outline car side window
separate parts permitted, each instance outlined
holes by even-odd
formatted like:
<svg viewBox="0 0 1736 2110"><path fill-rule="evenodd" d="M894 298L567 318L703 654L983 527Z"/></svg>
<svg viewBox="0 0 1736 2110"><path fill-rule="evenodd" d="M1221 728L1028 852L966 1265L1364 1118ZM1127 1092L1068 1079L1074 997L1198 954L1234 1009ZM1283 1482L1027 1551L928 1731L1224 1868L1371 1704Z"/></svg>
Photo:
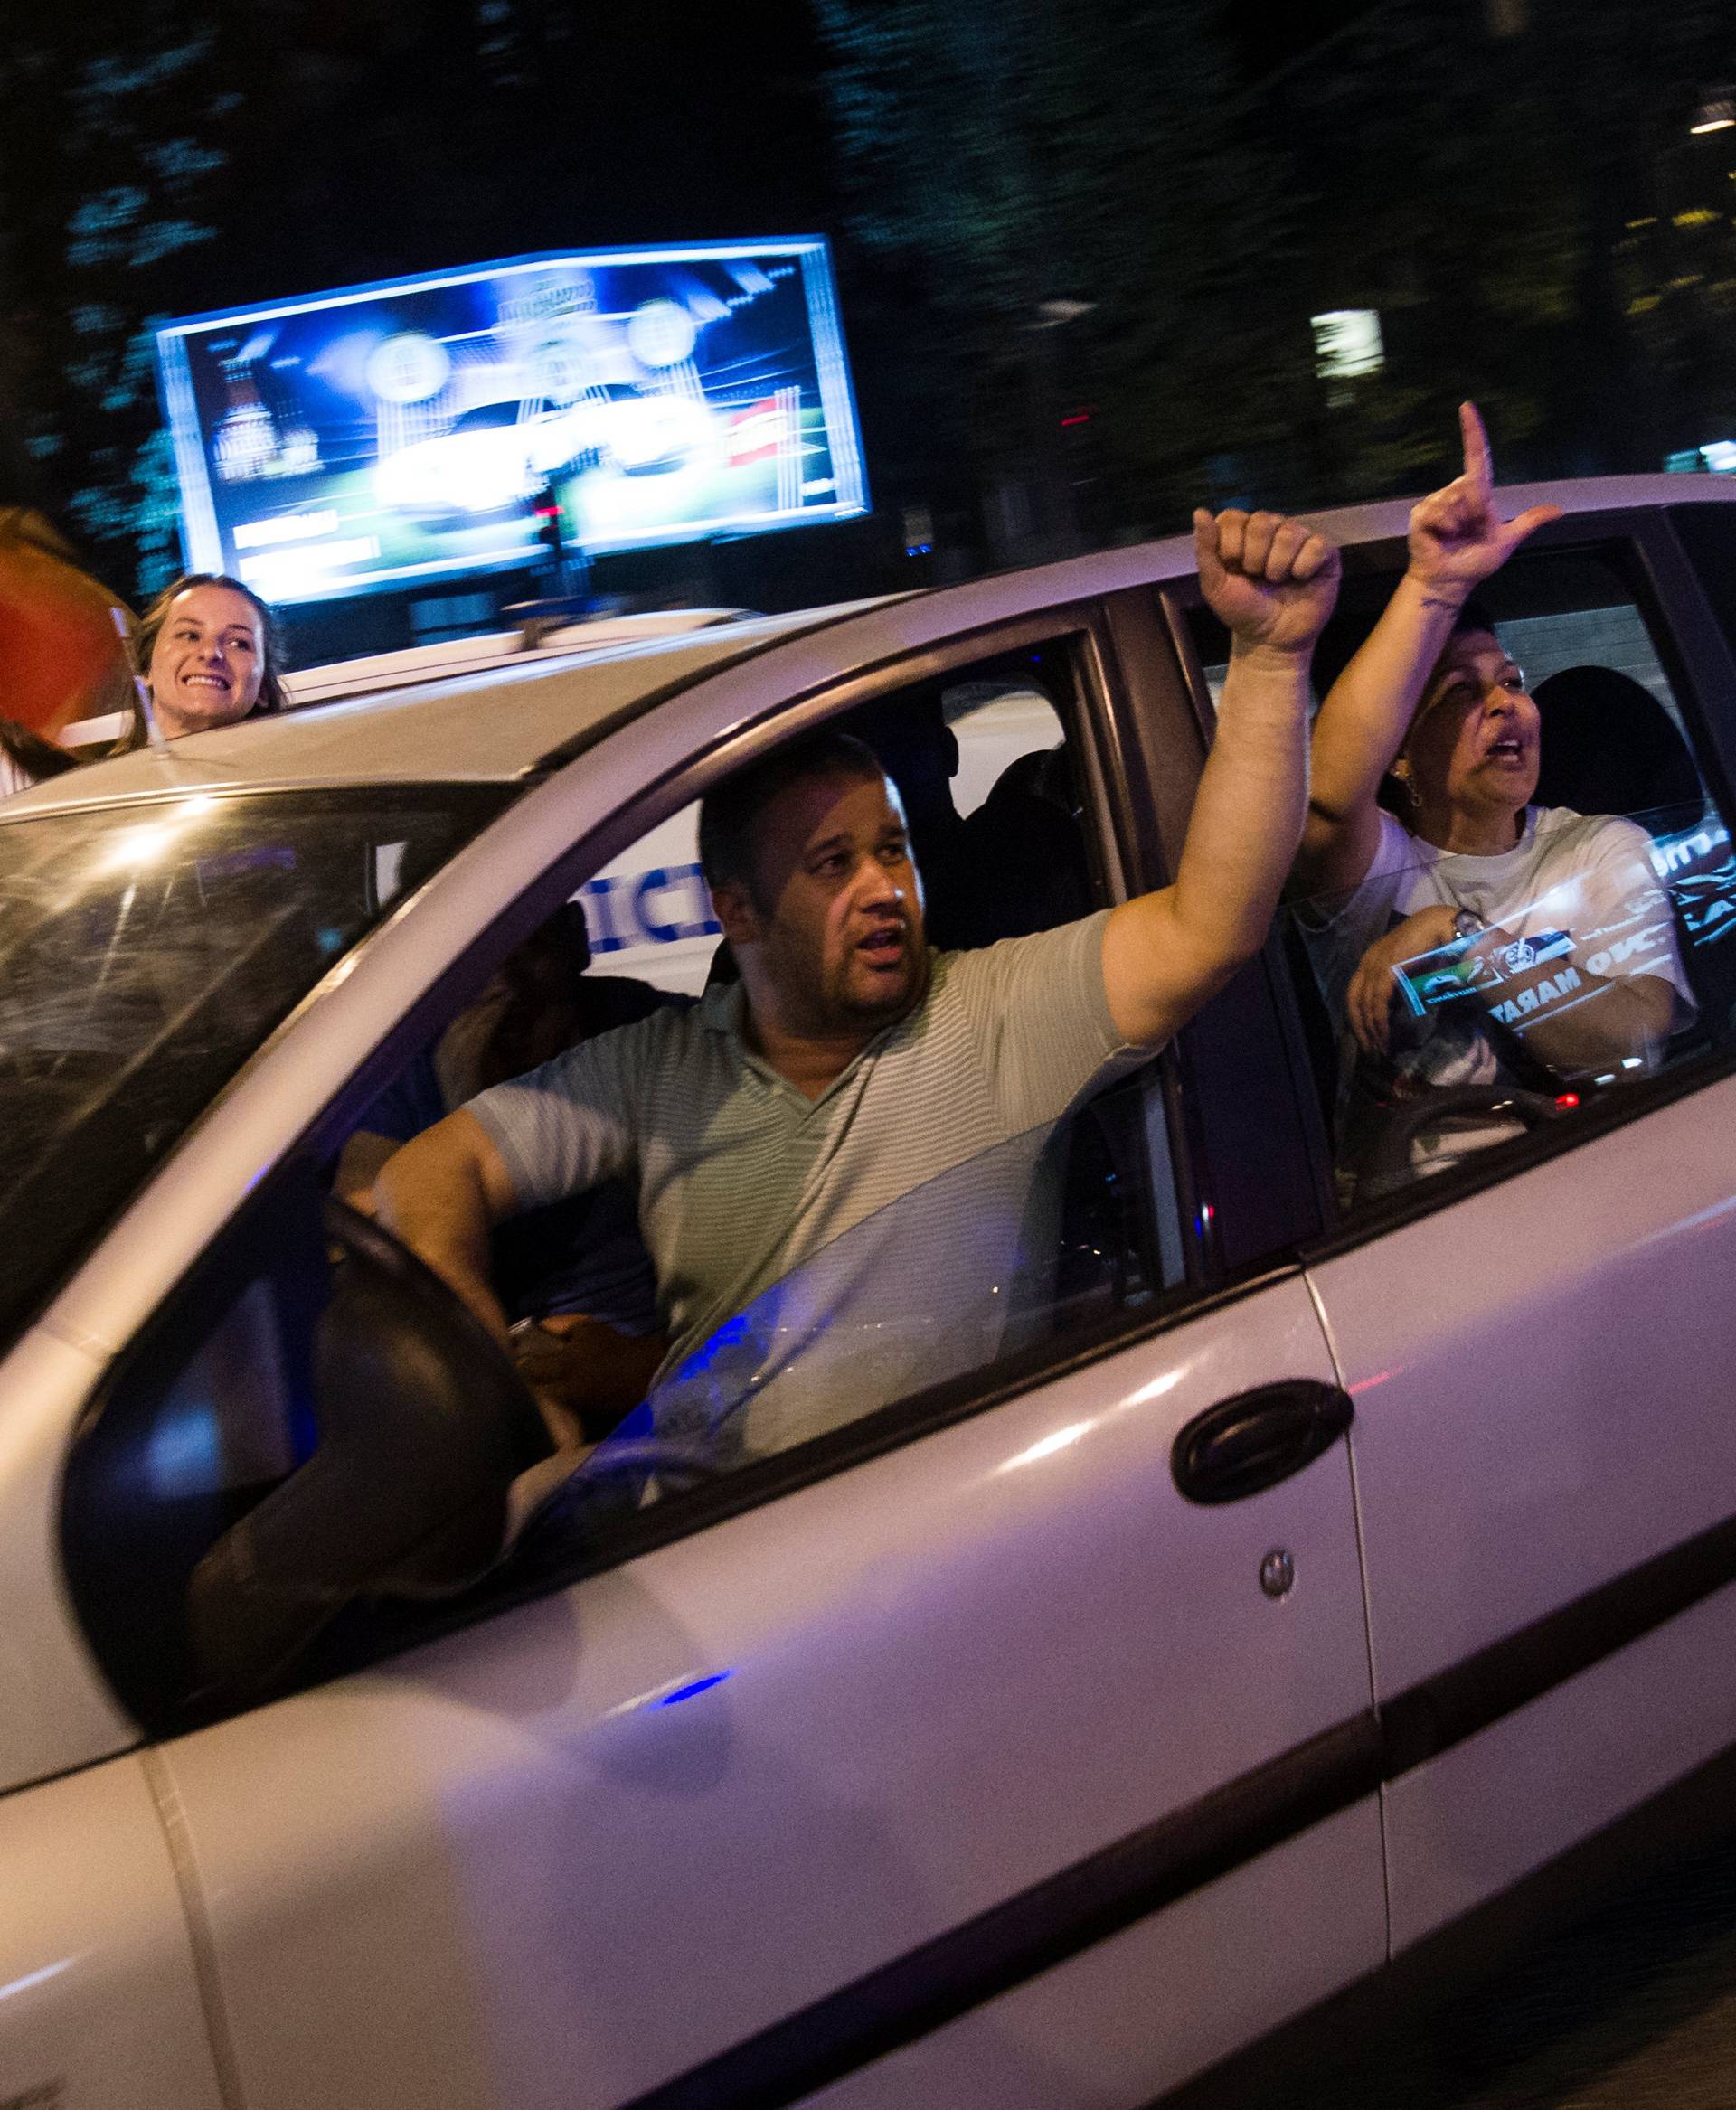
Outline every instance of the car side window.
<svg viewBox="0 0 1736 2110"><path fill-rule="evenodd" d="M901 787L921 857L933 941L943 947L988 942L1086 913L1094 900L1081 822L1082 799L1052 689L1069 678L1052 654L1014 655L931 681L867 707L849 722L880 754ZM587 881L575 898L585 912L593 975L639 979L670 994L697 997L710 978L721 936L698 859L698 802L664 821Z"/></svg>
<svg viewBox="0 0 1736 2110"><path fill-rule="evenodd" d="M1382 845L1361 884L1332 897L1291 898L1280 914L1280 932L1333 1160L1333 1183L1340 1212L1350 1213L1546 1128L1568 1135L1594 1108L1618 1107L1635 1084L1729 1043L1736 991L1736 954L1721 942L1736 901L1729 832L1698 765L1693 702L1670 677L1644 593L1618 550L1524 551L1483 587L1499 645L1532 700L1537 728L1537 784L1508 852L1457 855L1414 833L1403 779L1390 777L1382 792ZM1335 626L1341 660L1371 625L1392 582L1378 575L1351 581Z"/></svg>
<svg viewBox="0 0 1736 2110"><path fill-rule="evenodd" d="M619 1518L826 1438L886 1440L967 1399L997 1368L1031 1375L1071 1344L1154 1311L1183 1270L1173 1196L1155 1184L1169 1176L1166 1144L1146 1127L1152 1099L1137 1070L1124 1090L1105 1092L1071 1116L1023 1133L944 1169L851 1226L718 1319L659 1373L645 1401L610 1431L552 1496L524 1549L527 1561L551 1563L584 1556Z"/></svg>
<svg viewBox="0 0 1736 2110"><path fill-rule="evenodd" d="M1087 817L1079 730L1081 670L1076 640L1063 640L978 660L877 694L831 722L872 749L899 791L923 890L928 936L937 953L951 956L1074 923L1109 900ZM640 1244L641 1284L664 1286L654 1312L632 1320L569 1297L562 1310L496 1273L531 1376L591 1440L609 1436L654 1373L666 1384L675 1359L695 1349L692 1322L703 1305L680 1286L740 1244L736 1306L712 1317L731 1325L765 1286L764 1251L807 1256L802 1239L785 1247L752 1209L722 1224L697 1260L682 1227L728 1201L667 1183L644 1156L605 1190L626 1193ZM1039 1325L1025 1310L1010 1340L1111 1308L1133 1308L1185 1276L1161 1078L1152 1066L1138 1078L1105 1076L1098 1102L1072 1113L1046 1158L1047 1133L1032 1140L1026 1182L1058 1165L1051 1282L1038 1294L1034 1258L1021 1268L1018 1297L1048 1314ZM696 805L656 826L577 892L590 930L589 982L669 1000L662 1038L709 1030L674 1018L736 977L699 871ZM922 1210L886 1211L888 1199L944 1170L960 1193L969 1182L963 1163L986 1157L960 1126L935 1163L866 1189L826 1221L830 1237L876 1213L888 1224L915 1225ZM961 1313L976 1292L938 1268L929 1273L930 1321L959 1314L953 1340L970 1338ZM893 1366L860 1352L861 1384L836 1391L846 1419L879 1409L895 1395L865 1372ZM610 1335L575 1320L581 1310L631 1332L642 1349L626 1356ZM669 1136L645 1148L684 1157L678 1128L702 1116L684 1103ZM905 1391L955 1369L949 1357L913 1364ZM543 1253L564 1203L533 1212ZM496 1261L525 1243L524 1219L497 1240ZM816 1213L816 1201L793 1190L770 1206ZM682 916L639 911L684 890ZM992 1267L976 1271L1003 1301L1014 1291ZM1050 992L1032 990L1025 1007L1040 1011Z"/></svg>
<svg viewBox="0 0 1736 2110"><path fill-rule="evenodd" d="M786 1125L801 1166L665 1173L694 1119L725 1135L746 1115L730 1096L650 1124L638 1172L639 1223L663 1283L663 1361L631 1413L590 1395L590 1342L572 1356L543 1349L533 1371L598 1446L552 1501L524 1558L551 1564L585 1559L621 1521L796 1451L920 1427L938 1390L967 1401L1005 1369L1037 1371L1076 1342L1152 1314L1188 1275L1160 1059L1087 1061L1038 1116L1042 1089L1014 1081L1042 1063L1043 1039L1088 1041L1077 1014L1101 1005L1094 928L1071 941L1082 920L1111 900L1089 816L1080 728L1082 667L1075 639L976 661L879 694L830 722L871 747L899 792L923 890L934 987L934 1031L984 1036L949 1080L863 1067L840 1081L837 1104L816 1117L761 1066L742 1082L760 1125ZM659 1034L731 1033L733 964L716 934L641 928L608 959L700 992L701 1011ZM697 824L689 812L644 838L580 893L590 915L599 898L642 898L646 874L697 862ZM721 1297L682 1291L714 1267L720 1244L731 1257ZM1004 985L1019 1030L1000 1031L995 1007Z"/></svg>
<svg viewBox="0 0 1736 2110"><path fill-rule="evenodd" d="M61 1505L64 1567L75 1606L105 1672L125 1702L147 1726L186 1718L207 1682L188 1621L188 1593L198 1562L226 1532L317 1453L320 1437L316 1399L319 1320L328 1292L328 1265L313 1184L305 1178L278 1182L267 1206L256 1203L128 1350L80 1426L69 1463Z"/></svg>

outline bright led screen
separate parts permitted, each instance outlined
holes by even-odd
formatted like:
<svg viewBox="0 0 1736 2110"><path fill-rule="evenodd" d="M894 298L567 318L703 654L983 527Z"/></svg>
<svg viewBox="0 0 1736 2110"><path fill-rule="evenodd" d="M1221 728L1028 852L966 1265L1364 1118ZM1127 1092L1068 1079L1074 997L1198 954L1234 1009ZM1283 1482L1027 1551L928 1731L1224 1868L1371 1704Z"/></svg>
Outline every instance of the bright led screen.
<svg viewBox="0 0 1736 2110"><path fill-rule="evenodd" d="M534 502L552 485L570 539L594 552L783 528L860 514L867 505L859 437L825 240L797 239L536 256L170 323L156 333L160 384L175 453L189 566L235 573L269 598L290 603L522 565L540 556Z"/></svg>

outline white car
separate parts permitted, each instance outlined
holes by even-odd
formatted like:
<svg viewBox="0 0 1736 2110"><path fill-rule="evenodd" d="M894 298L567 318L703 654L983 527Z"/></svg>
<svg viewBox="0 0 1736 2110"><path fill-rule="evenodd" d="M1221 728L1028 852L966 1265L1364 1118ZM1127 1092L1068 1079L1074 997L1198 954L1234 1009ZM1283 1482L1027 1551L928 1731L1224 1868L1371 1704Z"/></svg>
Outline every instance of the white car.
<svg viewBox="0 0 1736 2110"><path fill-rule="evenodd" d="M712 436L714 419L703 403L686 397L605 383L574 404L524 417L516 400L479 405L463 413L444 435L414 442L382 458L373 471L375 495L382 505L411 514L486 513L523 505L554 479L584 466L599 466L634 476L678 468L694 459Z"/></svg>
<svg viewBox="0 0 1736 2110"><path fill-rule="evenodd" d="M1736 1069L1722 937L1735 897L1722 805L1736 772L1736 491L1674 476L1506 493L1567 509L1492 585L1504 636L1537 674L1616 669L1630 682L1628 732L1588 745L1550 702L1545 768L1628 773L1652 834L1700 1008L1658 1073L1503 1103L1507 1138L1429 1176L1344 1209L1333 1182L1331 1029L1288 932L1169 1048L1055 1135L1066 1208L1015 1286L1016 1327L974 1331L939 1277L838 1340L835 1427L727 1465L628 1424L538 1509L535 1416L515 1374L447 1292L379 1231L326 1201L330 1159L369 1103L560 901L602 883L639 975L678 982L710 917L702 891L656 848L724 773L816 722L906 695L973 751L972 717L1000 708L995 779L962 825L1013 922L1150 887L1173 868L1210 727L1220 649L1179 540L921 594L470 671L196 737L64 777L0 806L3 1359L0 1394L0 2102L132 2110L1125 2110L1282 2057L1404 1977L1425 1981L1628 1843L1731 1805L1736 1658ZM1327 516L1351 553L1344 622L1366 620L1402 560L1403 506ZM918 1190L872 1236L889 1253L939 1196ZM854 1232L816 1264L848 1274Z"/></svg>

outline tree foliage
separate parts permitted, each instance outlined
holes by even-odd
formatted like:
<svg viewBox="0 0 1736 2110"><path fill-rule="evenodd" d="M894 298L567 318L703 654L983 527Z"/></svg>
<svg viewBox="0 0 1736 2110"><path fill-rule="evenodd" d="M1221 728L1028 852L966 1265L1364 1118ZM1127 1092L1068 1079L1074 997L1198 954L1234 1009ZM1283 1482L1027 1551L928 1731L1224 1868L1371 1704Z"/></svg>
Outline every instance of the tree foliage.
<svg viewBox="0 0 1736 2110"><path fill-rule="evenodd" d="M148 329L155 316L196 276L190 259L217 235L212 199L230 158L225 137L240 99L212 84L216 36L191 9L159 4L120 12L101 7L16 29L0 58L0 289L5 290L4 355L0 355L0 464L15 496L42 502L88 536L104 560L150 580L174 566L173 489L163 444L152 442L157 409Z"/></svg>
<svg viewBox="0 0 1736 2110"><path fill-rule="evenodd" d="M818 0L833 58L830 84L861 242L901 264L914 298L905 336L933 350L934 391L964 391L979 464L1040 457L1054 391L1032 382L1032 312L1055 297L1095 304L1053 346L1068 394L1097 392L1105 472L1097 532L1175 518L1188 497L1250 495L1312 503L1420 488L1448 466L1456 401L1473 394L1486 405L1508 474L1557 475L1659 465L1665 450L1722 433L1736 417L1736 364L1725 352L1736 287L1728 153L1688 141L1687 121L1703 89L1736 75L1736 42L1721 0L1685 0L1661 14L1618 0L1392 0L1334 11L1313 51L1296 23L1269 52L1269 14L1246 0L1073 0L1066 9L936 0ZM1315 374L1308 317L1341 306L1379 311L1388 356L1381 372L1323 383Z"/></svg>
<svg viewBox="0 0 1736 2110"><path fill-rule="evenodd" d="M1308 385L1292 292L1297 192L1282 157L1236 132L1228 56L1210 0L1078 0L1063 10L1026 0L992 7L967 0L819 0L833 61L829 83L860 242L902 263L922 304L911 322L937 389L963 393L979 461L1022 461L1043 475L1058 413L1077 398L1097 403L1098 519L1176 512L1230 455L1292 446ZM1078 303L1089 312L1045 332L1045 303Z"/></svg>
<svg viewBox="0 0 1736 2110"><path fill-rule="evenodd" d="M1618 0L1528 0L1492 10L1484 0L1386 0L1316 64L1300 66L1264 100L1273 124L1316 184L1315 270L1327 304L1379 308L1390 339L1387 374L1352 390L1327 430L1340 477L1349 491L1391 489L1401 462L1430 475L1446 462L1455 400L1472 394L1486 405L1509 473L1560 474L1659 466L1675 429L1694 417L1660 369L1663 326L1636 326L1656 292L1686 274L1667 265L1659 242L1639 255L1630 225L1656 213L1660 188L1703 192L1711 164L1696 155L1686 127L1703 87L1722 78L1732 57L1724 10L1706 0L1647 11ZM1730 199L1718 195L1712 220L1727 231Z"/></svg>

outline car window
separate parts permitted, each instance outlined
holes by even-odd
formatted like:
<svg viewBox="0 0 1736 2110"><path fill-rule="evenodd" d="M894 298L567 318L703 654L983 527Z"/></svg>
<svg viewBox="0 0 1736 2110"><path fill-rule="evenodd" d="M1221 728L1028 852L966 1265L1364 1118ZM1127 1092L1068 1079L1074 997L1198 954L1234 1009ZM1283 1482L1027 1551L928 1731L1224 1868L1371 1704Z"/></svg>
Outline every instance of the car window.
<svg viewBox="0 0 1736 2110"><path fill-rule="evenodd" d="M1077 1340L1123 1315L1145 1316L1184 1278L1179 1218L1156 1064L1137 1066L1067 1118L1030 1130L944 1170L858 1223L713 1324L686 1355L665 1368L642 1404L608 1433L552 1506L536 1555L587 1549L610 1519L857 1426L901 1403Z"/></svg>
<svg viewBox="0 0 1736 2110"><path fill-rule="evenodd" d="M1734 908L1730 835L1698 766L1693 702L1672 680L1658 645L1661 626L1619 551L1542 551L1519 557L1483 589L1501 645L1524 672L1541 729L1537 787L1513 852L1487 858L1448 856L1410 833L1400 788L1390 786L1381 850L1362 885L1337 895L1288 900L1279 929L1331 1153L1337 1208L1346 1214L1545 1129L1566 1137L1647 1079L1729 1044L1736 991L1736 947L1725 943ZM1354 581L1338 656L1342 659L1384 598L1390 578Z"/></svg>
<svg viewBox="0 0 1736 2110"><path fill-rule="evenodd" d="M8 1260L0 1286L0 1337L23 1322L272 1030L389 908L458 850L511 795L500 790L450 787L188 798L21 818L0 826L0 1224Z"/></svg>
<svg viewBox="0 0 1736 2110"><path fill-rule="evenodd" d="M1083 914L1093 904L1075 762L1067 747L1060 708L1073 677L1060 655L1039 652L985 662L873 705L854 725L904 781L906 805L920 802L912 822L928 838L923 863L930 920L939 945L986 942ZM720 935L698 861L696 803L659 824L587 881L578 893L588 923L592 975L637 978L667 993L698 996L711 973ZM925 749L950 734L954 747L937 763Z"/></svg>
<svg viewBox="0 0 1736 2110"><path fill-rule="evenodd" d="M1670 507L1669 515L1732 654L1736 654L1736 506L1703 502Z"/></svg>
<svg viewBox="0 0 1736 2110"><path fill-rule="evenodd" d="M1384 1198L1422 1175L1450 1170L1493 1145L1580 1119L1643 1080L1729 1041L1736 949L1724 943L1736 918L1736 881L1728 831L1714 810L1694 805L1619 816L1584 816L1545 808L1515 858L1487 861L1526 867L1493 905L1458 875L1461 863L1391 844L1392 862L1351 893L1292 901L1284 911L1302 993L1321 1015L1317 1064L1339 1203L1345 1211ZM1444 917L1467 914L1465 935L1429 932L1441 942L1404 943L1407 920L1437 907Z"/></svg>

